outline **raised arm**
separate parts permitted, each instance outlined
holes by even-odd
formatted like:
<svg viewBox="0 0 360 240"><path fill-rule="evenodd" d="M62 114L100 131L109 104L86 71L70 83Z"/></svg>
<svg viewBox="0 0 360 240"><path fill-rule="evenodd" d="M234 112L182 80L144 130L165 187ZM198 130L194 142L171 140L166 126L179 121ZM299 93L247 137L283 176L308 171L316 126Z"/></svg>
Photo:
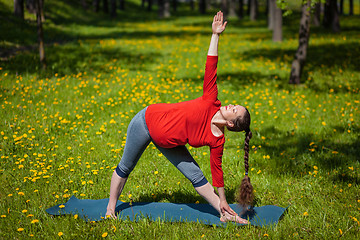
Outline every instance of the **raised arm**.
<svg viewBox="0 0 360 240"><path fill-rule="evenodd" d="M227 23L227 21L224 22L223 18L223 14L220 10L214 17L212 25L212 35L208 52L209 57L210 56L218 56L218 43L220 34L225 30Z"/></svg>

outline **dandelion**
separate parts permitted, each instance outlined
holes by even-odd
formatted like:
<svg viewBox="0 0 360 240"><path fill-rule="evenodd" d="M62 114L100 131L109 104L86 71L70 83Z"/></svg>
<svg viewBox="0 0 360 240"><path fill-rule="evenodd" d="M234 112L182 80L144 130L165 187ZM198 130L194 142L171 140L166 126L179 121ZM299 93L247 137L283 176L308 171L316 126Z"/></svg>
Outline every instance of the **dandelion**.
<svg viewBox="0 0 360 240"><path fill-rule="evenodd" d="M16 230L20 232L24 231L24 228L19 228Z"/></svg>
<svg viewBox="0 0 360 240"><path fill-rule="evenodd" d="M7 216L5 215L1 215L1 218L5 218Z"/></svg>
<svg viewBox="0 0 360 240"><path fill-rule="evenodd" d="M155 171L154 174L158 174L158 171Z"/></svg>
<svg viewBox="0 0 360 240"><path fill-rule="evenodd" d="M65 204L64 206L63 204L58 207L61 208L61 209L66 207L65 206Z"/></svg>
<svg viewBox="0 0 360 240"><path fill-rule="evenodd" d="M63 236L63 232L59 232L58 235L59 237Z"/></svg>
<svg viewBox="0 0 360 240"><path fill-rule="evenodd" d="M343 233L341 229L339 229L339 230L340 235L344 234Z"/></svg>
<svg viewBox="0 0 360 240"><path fill-rule="evenodd" d="M325 126L326 126L326 124L323 120L322 125Z"/></svg>
<svg viewBox="0 0 360 240"><path fill-rule="evenodd" d="M268 237L270 236L266 233L262 236L267 237Z"/></svg>
<svg viewBox="0 0 360 240"><path fill-rule="evenodd" d="M303 216L308 216L308 214L309 213L305 212L304 211Z"/></svg>
<svg viewBox="0 0 360 240"><path fill-rule="evenodd" d="M106 232L105 231L102 235L103 238L107 237L108 233Z"/></svg>
<svg viewBox="0 0 360 240"><path fill-rule="evenodd" d="M40 221L37 219L35 219L30 222L33 224L38 223Z"/></svg>

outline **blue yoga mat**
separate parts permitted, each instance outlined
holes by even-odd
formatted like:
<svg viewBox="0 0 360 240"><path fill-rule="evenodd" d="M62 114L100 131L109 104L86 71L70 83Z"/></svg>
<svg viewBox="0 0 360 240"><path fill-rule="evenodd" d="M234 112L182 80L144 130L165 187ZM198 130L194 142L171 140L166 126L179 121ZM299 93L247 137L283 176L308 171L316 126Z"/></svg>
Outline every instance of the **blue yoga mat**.
<svg viewBox="0 0 360 240"><path fill-rule="evenodd" d="M209 204L177 203L145 202L135 202L131 203L118 201L116 207L116 212L119 214L117 219L136 221L142 218L148 218L154 221L158 219L171 222L197 222L209 225L226 226L226 224L220 221L218 212ZM81 200L73 196L66 203L60 204L47 209L46 212L52 215L78 214L78 216L87 221L99 221L105 218L107 203L108 205L108 199L103 199L95 200L85 199ZM230 204L231 208L245 219L249 219L251 224L255 226L271 226L277 223L286 210L286 208L270 205L259 207L254 207L244 212L242 208L237 204Z"/></svg>

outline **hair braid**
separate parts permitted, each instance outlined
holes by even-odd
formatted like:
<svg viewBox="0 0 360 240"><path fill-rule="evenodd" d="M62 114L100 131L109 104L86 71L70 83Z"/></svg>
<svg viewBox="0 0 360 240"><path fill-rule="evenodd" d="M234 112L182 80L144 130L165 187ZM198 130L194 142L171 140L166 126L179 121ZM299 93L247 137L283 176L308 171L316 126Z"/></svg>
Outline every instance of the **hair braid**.
<svg viewBox="0 0 360 240"><path fill-rule="evenodd" d="M253 201L253 188L251 184L249 176L248 177L249 166L248 162L249 158L249 143L252 136L252 132L248 128L245 135L244 153L244 157L245 175L241 183L238 198L238 203L245 207L251 205Z"/></svg>

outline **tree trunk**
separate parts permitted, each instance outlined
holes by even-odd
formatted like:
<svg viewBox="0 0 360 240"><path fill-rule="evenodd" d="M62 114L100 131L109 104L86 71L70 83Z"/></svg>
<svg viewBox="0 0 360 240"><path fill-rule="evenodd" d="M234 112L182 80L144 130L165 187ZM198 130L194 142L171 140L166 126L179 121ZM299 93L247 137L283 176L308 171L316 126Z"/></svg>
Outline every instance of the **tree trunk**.
<svg viewBox="0 0 360 240"><path fill-rule="evenodd" d="M177 6L178 0L172 0L173 11L176 12L177 10Z"/></svg>
<svg viewBox="0 0 360 240"><path fill-rule="evenodd" d="M88 7L87 2L86 0L81 0L81 4L84 10L87 10Z"/></svg>
<svg viewBox="0 0 360 240"><path fill-rule="evenodd" d="M226 18L228 14L229 10L228 0L221 0L221 11L223 12L224 16L224 18Z"/></svg>
<svg viewBox="0 0 360 240"><path fill-rule="evenodd" d="M150 11L152 11L152 8L153 0L148 0L148 6L147 10Z"/></svg>
<svg viewBox="0 0 360 240"><path fill-rule="evenodd" d="M24 0L14 0L14 15L19 18L24 19Z"/></svg>
<svg viewBox="0 0 360 240"><path fill-rule="evenodd" d="M99 12L100 4L100 0L93 0L93 4L94 12Z"/></svg>
<svg viewBox="0 0 360 240"><path fill-rule="evenodd" d="M239 0L239 6L238 15L239 19L242 19L244 16L244 5L243 0Z"/></svg>
<svg viewBox="0 0 360 240"><path fill-rule="evenodd" d="M327 0L325 4L325 9L323 23L324 27L329 28L331 28L333 32L340 32L340 23L338 11L337 6L337 0Z"/></svg>
<svg viewBox="0 0 360 240"><path fill-rule="evenodd" d="M273 13L273 31L272 40L275 42L281 42L282 40L282 10L277 6L276 1L277 0L271 0L269 1L274 3L272 3Z"/></svg>
<svg viewBox="0 0 360 240"><path fill-rule="evenodd" d="M111 8L111 12L110 14L112 18L115 18L117 14L116 13L117 8L116 5L116 0L110 0Z"/></svg>
<svg viewBox="0 0 360 240"><path fill-rule="evenodd" d="M310 11L311 1L309 1L303 0L302 12L301 21L300 19L299 40L299 45L293 61L292 63L289 83L292 84L300 84L300 81L303 68L306 60L310 29L311 13Z"/></svg>
<svg viewBox="0 0 360 240"><path fill-rule="evenodd" d="M251 21L255 21L257 20L258 8L258 1L256 0L249 0L250 2L250 19Z"/></svg>
<svg viewBox="0 0 360 240"><path fill-rule="evenodd" d="M339 9L339 14L342 15L343 15L344 12L343 11L344 0L340 0Z"/></svg>
<svg viewBox="0 0 360 240"><path fill-rule="evenodd" d="M349 0L349 15L352 16L353 14L353 0Z"/></svg>
<svg viewBox="0 0 360 240"><path fill-rule="evenodd" d="M276 0L268 0L268 28L269 30L273 30L274 28L274 24L275 8L277 6L273 6L276 5Z"/></svg>
<svg viewBox="0 0 360 240"><path fill-rule="evenodd" d="M170 17L170 5L169 0L158 0L159 10L158 9L158 14L159 18L166 18Z"/></svg>
<svg viewBox="0 0 360 240"><path fill-rule="evenodd" d="M313 22L315 26L320 26L320 21L321 23L320 19L321 13L321 2L317 2L315 5L315 9L314 14Z"/></svg>
<svg viewBox="0 0 360 240"><path fill-rule="evenodd" d="M105 13L109 13L109 11L108 0L103 0L103 12Z"/></svg>
<svg viewBox="0 0 360 240"><path fill-rule="evenodd" d="M194 4L194 0L189 0L190 6L191 11L194 11L195 7Z"/></svg>
<svg viewBox="0 0 360 240"><path fill-rule="evenodd" d="M125 0L119 0L119 5L118 9L123 10L125 10Z"/></svg>
<svg viewBox="0 0 360 240"><path fill-rule="evenodd" d="M42 0L37 0L36 4L37 10L36 14L37 22L37 28L38 38L39 50L40 62L42 66L43 69L46 69L46 62L44 44L43 31L42 24L42 20L41 16L42 10L42 4L39 2Z"/></svg>
<svg viewBox="0 0 360 240"><path fill-rule="evenodd" d="M236 0L229 0L229 4L228 15L230 17L235 17L236 15L236 9L235 4L236 6Z"/></svg>
<svg viewBox="0 0 360 240"><path fill-rule="evenodd" d="M206 0L199 0L199 10L201 14L205 14L206 12Z"/></svg>

